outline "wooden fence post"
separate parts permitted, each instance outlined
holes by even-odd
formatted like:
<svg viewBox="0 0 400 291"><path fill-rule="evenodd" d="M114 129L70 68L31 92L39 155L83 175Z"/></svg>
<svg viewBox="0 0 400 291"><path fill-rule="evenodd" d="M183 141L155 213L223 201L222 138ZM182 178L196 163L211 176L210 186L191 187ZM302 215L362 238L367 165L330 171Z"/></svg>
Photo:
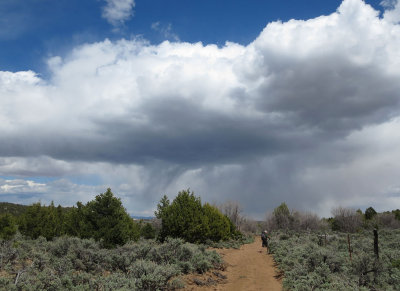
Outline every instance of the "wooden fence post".
<svg viewBox="0 0 400 291"><path fill-rule="evenodd" d="M377 260L378 258L379 260L379 253L378 238L378 233L377 229L374 229L373 234L374 232L374 252Z"/></svg>
<svg viewBox="0 0 400 291"><path fill-rule="evenodd" d="M376 261L379 261L379 252L378 237L378 233L377 229L375 229L373 230L374 236L374 252L376 257ZM376 284L377 280L377 277L378 273L375 265L374 270L374 281Z"/></svg>
<svg viewBox="0 0 400 291"><path fill-rule="evenodd" d="M348 239L348 248L350 259L350 261L352 261L352 257L351 244L350 237L349 233L347 237Z"/></svg>

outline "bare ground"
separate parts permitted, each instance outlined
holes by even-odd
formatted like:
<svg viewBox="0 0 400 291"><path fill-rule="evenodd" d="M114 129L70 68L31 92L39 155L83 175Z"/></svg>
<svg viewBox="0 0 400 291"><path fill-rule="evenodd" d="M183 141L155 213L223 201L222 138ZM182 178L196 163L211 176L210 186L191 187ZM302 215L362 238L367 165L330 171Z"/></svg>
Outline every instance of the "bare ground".
<svg viewBox="0 0 400 291"><path fill-rule="evenodd" d="M267 254L266 249L261 247L261 239L257 237L254 243L243 245L239 250L235 249L217 249L216 251L221 254L225 263L223 270L215 270L202 275L191 275L184 278L186 290L198 291L211 290L221 291L225 290L234 291L243 291L241 290L252 291L260 290L267 291L278 291L282 290L281 280L277 279L278 275L278 271L271 256Z"/></svg>

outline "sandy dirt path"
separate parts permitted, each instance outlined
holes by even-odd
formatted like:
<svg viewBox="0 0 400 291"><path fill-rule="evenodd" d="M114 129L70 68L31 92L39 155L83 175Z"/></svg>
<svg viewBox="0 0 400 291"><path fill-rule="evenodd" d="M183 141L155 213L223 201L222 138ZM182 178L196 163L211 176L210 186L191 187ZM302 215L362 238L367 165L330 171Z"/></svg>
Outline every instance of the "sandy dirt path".
<svg viewBox="0 0 400 291"><path fill-rule="evenodd" d="M218 280L218 284L206 286L197 286L193 279L186 281L186 286L185 290L191 290L195 291L200 290L214 290L221 291L225 290L234 291L251 291L255 290L272 291L278 291L282 290L282 285L280 281L275 278L277 272L272 257L267 254L266 249L261 247L261 239L257 237L254 243L243 245L239 250L235 249L227 249L217 250L217 252L221 254L227 266L225 270L212 273L213 278L225 277L225 279ZM207 282L207 274L197 279ZM215 276L215 273L221 276Z"/></svg>

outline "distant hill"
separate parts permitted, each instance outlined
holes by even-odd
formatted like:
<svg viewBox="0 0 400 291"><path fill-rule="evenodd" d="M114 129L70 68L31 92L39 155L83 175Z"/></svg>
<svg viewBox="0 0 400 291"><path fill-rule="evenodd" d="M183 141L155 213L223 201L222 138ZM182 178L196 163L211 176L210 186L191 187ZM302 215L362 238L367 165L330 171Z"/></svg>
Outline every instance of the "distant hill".
<svg viewBox="0 0 400 291"><path fill-rule="evenodd" d="M135 220L152 220L156 217L147 216L130 216Z"/></svg>
<svg viewBox="0 0 400 291"><path fill-rule="evenodd" d="M0 215L5 213L9 213L15 216L19 216L25 212L28 206L29 205L24 205L6 202L0 202ZM152 220L156 217L146 216L130 216L135 220L142 220L149 221L147 220ZM62 207L62 208L65 212L73 207Z"/></svg>
<svg viewBox="0 0 400 291"><path fill-rule="evenodd" d="M0 202L0 215L6 213L7 213L11 214L15 216L19 216L25 212L28 207L28 205L24 205L6 202ZM73 207L62 207L63 212L64 211L67 211Z"/></svg>
<svg viewBox="0 0 400 291"><path fill-rule="evenodd" d="M26 205L17 204L5 202L0 202L0 215L6 213L7 213L11 214L15 216L19 216L26 211L26 210L28 206Z"/></svg>

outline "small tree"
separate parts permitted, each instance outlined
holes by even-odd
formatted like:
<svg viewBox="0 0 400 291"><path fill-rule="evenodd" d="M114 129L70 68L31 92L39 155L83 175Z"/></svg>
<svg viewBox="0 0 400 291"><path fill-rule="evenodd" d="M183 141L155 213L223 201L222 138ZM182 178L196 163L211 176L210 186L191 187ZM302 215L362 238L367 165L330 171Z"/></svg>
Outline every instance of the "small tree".
<svg viewBox="0 0 400 291"><path fill-rule="evenodd" d="M354 232L358 230L361 226L362 222L362 218L360 214L356 212L356 210L349 208L337 207L339 208L334 208L332 211L333 217L334 215L332 222L332 228L333 230L337 230L345 232Z"/></svg>
<svg viewBox="0 0 400 291"><path fill-rule="evenodd" d="M235 226L228 217L224 215L215 207L208 204L202 205L200 198L196 196L188 189L179 192L177 196L171 204L166 196L163 197L157 207L159 209L155 213L157 217L161 219L161 229L158 237L162 241L169 236L177 238L182 238L189 242L204 242L208 239L215 241L224 240L230 237L235 237L240 235Z"/></svg>
<svg viewBox="0 0 400 291"><path fill-rule="evenodd" d="M395 229L400 228L400 221L396 219L395 214L394 214L390 212L383 212L385 213L380 213L376 215L376 218L378 226L385 228L390 228Z"/></svg>
<svg viewBox="0 0 400 291"><path fill-rule="evenodd" d="M260 223L250 218L248 218L244 217L241 224L241 228L240 228L243 233L252 234L260 233L261 229L259 224Z"/></svg>
<svg viewBox="0 0 400 291"><path fill-rule="evenodd" d="M230 227L229 218L225 216L215 207L207 203L203 206L204 210L204 215L206 216L208 225L208 234L207 232L206 237L214 241L227 240L230 236Z"/></svg>
<svg viewBox="0 0 400 291"><path fill-rule="evenodd" d="M397 210L392 210L392 213L396 216L394 217L398 220L400 220L400 209L395 209Z"/></svg>
<svg viewBox="0 0 400 291"><path fill-rule="evenodd" d="M85 217L86 209L84 204L80 202L76 202L76 207L74 206L66 215L64 225L65 223L65 230L67 234L71 236L75 236L83 238L89 238L90 236L90 230L91 226L87 223L87 221Z"/></svg>
<svg viewBox="0 0 400 291"><path fill-rule="evenodd" d="M170 204L170 202L167 196L165 195L161 198L160 202L157 205L157 211L154 212L155 216L159 219L163 219L162 218Z"/></svg>
<svg viewBox="0 0 400 291"><path fill-rule="evenodd" d="M377 213L374 209L375 208L370 207L366 209L365 212L365 219L367 220L371 220L375 215L376 217Z"/></svg>
<svg viewBox="0 0 400 291"><path fill-rule="evenodd" d="M150 223L144 223L144 225L141 225L140 232L140 236L146 239L154 239L156 235L156 231L152 226Z"/></svg>
<svg viewBox="0 0 400 291"><path fill-rule="evenodd" d="M53 201L49 204L51 205L47 207L43 206L41 210L43 213L43 219L44 219L41 232L41 235L47 239L50 240L54 238L62 235L65 233L65 229L63 225L64 221L64 214L61 209L61 207L56 208Z"/></svg>
<svg viewBox="0 0 400 291"><path fill-rule="evenodd" d="M64 214L60 206L56 208L53 202L48 206L43 205L39 202L40 203L35 203L27 207L26 211L20 216L18 221L19 229L22 234L30 237L34 239L38 238L40 236L44 236L47 240L51 240L54 238L65 234L64 219Z"/></svg>
<svg viewBox="0 0 400 291"><path fill-rule="evenodd" d="M243 224L245 219L242 215L242 209L239 203L235 201L227 201L219 206L218 209L226 216L232 221L232 223L236 226L237 230L241 230L242 224Z"/></svg>
<svg viewBox="0 0 400 291"><path fill-rule="evenodd" d="M0 216L0 238L5 240L9 240L10 239L16 234L17 228L14 219L12 215L8 213L6 213L1 215Z"/></svg>
<svg viewBox="0 0 400 291"><path fill-rule="evenodd" d="M285 202L284 201L281 205L274 209L273 214L277 227L281 229L288 229L290 226L291 222L293 219L292 217L289 209Z"/></svg>
<svg viewBox="0 0 400 291"><path fill-rule="evenodd" d="M109 187L106 192L95 197L96 198L86 204L85 218L89 226L89 233L91 238L92 236L96 240L102 240L102 245L108 248L124 244L129 240L137 240L139 236L139 227L128 214L122 204L121 200L113 195Z"/></svg>
<svg viewBox="0 0 400 291"><path fill-rule="evenodd" d="M46 210L42 207L40 201L39 203L35 203L29 206L26 210L21 216L18 223L19 227L19 231L24 235L28 236L33 239L37 239L39 236L43 236L43 232L44 226L46 222L45 218L46 216Z"/></svg>
<svg viewBox="0 0 400 291"><path fill-rule="evenodd" d="M94 200L90 201L85 205L80 202L77 203L77 207L72 209L67 218L66 226L68 234L81 237L79 238L93 238L97 241L101 241L103 246L107 248L111 248L117 245L122 245L131 240L137 240L140 235L140 229L138 224L134 222L124 208L120 199L115 197L109 187L106 192L96 196Z"/></svg>
<svg viewBox="0 0 400 291"><path fill-rule="evenodd" d="M202 207L200 198L193 195L195 194L188 189L179 192L177 196L169 206L164 209L161 217L162 221L161 240L163 240L168 236L182 238L189 242L200 242L204 241L208 228L207 222Z"/></svg>
<svg viewBox="0 0 400 291"><path fill-rule="evenodd" d="M314 231L320 228L321 224L321 220L320 219L316 214L309 212L293 211L292 215L294 223L293 224L292 229L297 230L312 230Z"/></svg>

